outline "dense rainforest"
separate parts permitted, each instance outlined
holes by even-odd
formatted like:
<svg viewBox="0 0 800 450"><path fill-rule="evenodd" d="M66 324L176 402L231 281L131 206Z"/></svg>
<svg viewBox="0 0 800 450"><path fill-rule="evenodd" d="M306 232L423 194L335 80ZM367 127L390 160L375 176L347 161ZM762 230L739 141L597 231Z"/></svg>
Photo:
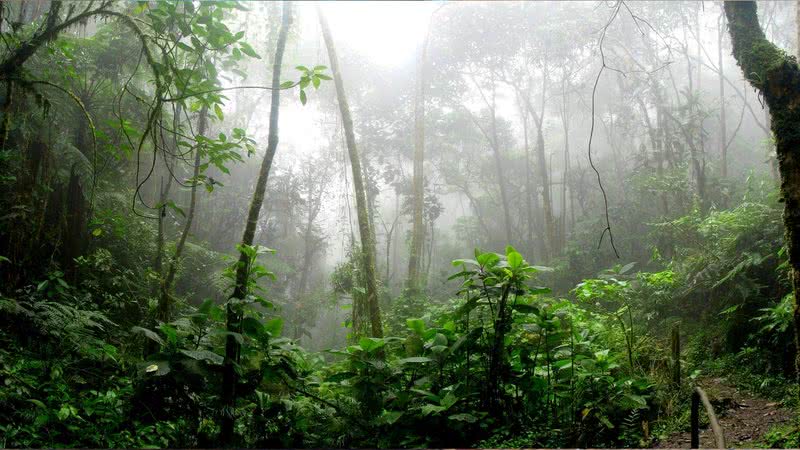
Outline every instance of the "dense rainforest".
<svg viewBox="0 0 800 450"><path fill-rule="evenodd" d="M800 447L798 423L800 246L800 1L499 2L239 2L235 1L11 0L0 3L0 443L3 448L60 447L689 447L688 432L697 421L702 446ZM692 414L701 392L706 408Z"/></svg>

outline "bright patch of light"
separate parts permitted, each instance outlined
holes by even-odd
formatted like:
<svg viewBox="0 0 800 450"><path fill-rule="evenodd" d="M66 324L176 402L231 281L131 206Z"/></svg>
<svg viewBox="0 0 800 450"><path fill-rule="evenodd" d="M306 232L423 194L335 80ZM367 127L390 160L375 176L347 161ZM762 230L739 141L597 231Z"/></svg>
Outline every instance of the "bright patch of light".
<svg viewBox="0 0 800 450"><path fill-rule="evenodd" d="M418 45L427 29L430 15L438 5L432 2L378 2L370 1L358 2L347 2L303 3L304 12L314 14L313 9L319 4L328 20L334 40L342 46L354 50L380 65L391 66L413 58Z"/></svg>

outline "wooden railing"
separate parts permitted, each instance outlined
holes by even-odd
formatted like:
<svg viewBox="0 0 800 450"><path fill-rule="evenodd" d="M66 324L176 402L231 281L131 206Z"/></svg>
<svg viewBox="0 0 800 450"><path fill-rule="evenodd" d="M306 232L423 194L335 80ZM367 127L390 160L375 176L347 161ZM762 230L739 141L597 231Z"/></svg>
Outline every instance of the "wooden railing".
<svg viewBox="0 0 800 450"><path fill-rule="evenodd" d="M698 450L700 442L699 438L700 406L701 402L706 410L710 425L715 437L716 448L726 448L724 434L711 404L704 390L698 386L695 386L692 393L691 400L691 443L690 448ZM681 380L680 353L680 333L677 323L671 330L672 364L672 371L671 375L672 381L675 386L680 386Z"/></svg>
<svg viewBox="0 0 800 450"><path fill-rule="evenodd" d="M724 434L722 428L717 419L712 406L705 392L697 385L692 393L691 406L691 448L695 449L699 448L699 405L701 401L704 406L712 429L715 436L716 444L716 448L726 448Z"/></svg>

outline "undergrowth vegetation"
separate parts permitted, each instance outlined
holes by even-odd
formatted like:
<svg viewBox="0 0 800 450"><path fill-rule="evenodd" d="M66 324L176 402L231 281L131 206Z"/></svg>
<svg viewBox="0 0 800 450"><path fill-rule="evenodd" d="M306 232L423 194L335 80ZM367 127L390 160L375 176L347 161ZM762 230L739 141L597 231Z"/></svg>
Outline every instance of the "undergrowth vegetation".
<svg viewBox="0 0 800 450"><path fill-rule="evenodd" d="M453 260L452 286L455 296L444 302L424 302L424 315L408 316L409 306L395 308L385 321L392 335L381 338L361 337L342 349L310 353L282 334L283 321L267 298L258 293L256 279L271 275L256 263L264 249L251 248L253 294L243 305L240 371L237 432L242 445L294 447L341 446L432 447L450 444L487 446L646 446L662 432L686 426L687 389L672 385L668 331L677 323L687 338L683 369L685 378L735 373L741 384L779 399L790 398L791 365L775 364L774 352L794 353L782 343L791 342L791 316L786 284L768 288L784 262L780 233L769 197L701 218L690 215L655 227L653 232L681 233L671 261L652 260L664 270L636 273L632 264L605 270L559 297L537 283L540 275L552 275L551 268L532 266L511 246L502 254L476 250L472 259ZM149 328L137 325L153 313L155 303L140 303L148 294L137 281L138 274L120 264L98 238L95 251L80 261L81 283L71 285L58 270L50 270L41 280L2 296L2 403L4 447L70 446L123 447L212 445L219 430L218 402L226 327L224 308L209 299L196 306L183 302L176 320ZM715 237L714 253L694 244ZM149 344L157 349L141 358Z"/></svg>
<svg viewBox="0 0 800 450"><path fill-rule="evenodd" d="M717 20L719 67L704 75L736 90L711 99L701 87L703 39L688 36L712 22L700 3L607 3L604 8L574 3L450 3L424 16L429 28L416 53L389 70L344 44L343 72L324 12L286 2L94 2L0 2L0 316L0 448L252 448L650 447L688 429L691 388L706 379L720 379L789 408L798 406L792 272L782 215L786 199L775 166L772 137L754 102L723 74L725 10ZM795 424L782 425L758 437L764 446L800 446ZM672 73L671 41L689 79ZM319 19L321 36L303 37L310 29L308 17ZM726 110L740 119L735 131L726 128ZM769 11L780 22L783 5Z"/></svg>

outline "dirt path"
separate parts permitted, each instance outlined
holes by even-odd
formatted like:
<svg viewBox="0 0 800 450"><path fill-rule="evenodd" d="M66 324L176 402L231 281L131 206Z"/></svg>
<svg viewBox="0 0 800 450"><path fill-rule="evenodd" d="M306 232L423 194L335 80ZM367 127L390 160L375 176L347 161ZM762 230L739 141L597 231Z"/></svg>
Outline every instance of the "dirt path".
<svg viewBox="0 0 800 450"><path fill-rule="evenodd" d="M699 384L707 393L724 432L727 448L752 448L773 426L789 422L793 417L790 411L781 407L778 403L759 398L731 386L722 378L700 380ZM690 431L674 434L656 444L654 448L688 448L690 444ZM700 430L700 448L715 448L714 433L708 428Z"/></svg>

